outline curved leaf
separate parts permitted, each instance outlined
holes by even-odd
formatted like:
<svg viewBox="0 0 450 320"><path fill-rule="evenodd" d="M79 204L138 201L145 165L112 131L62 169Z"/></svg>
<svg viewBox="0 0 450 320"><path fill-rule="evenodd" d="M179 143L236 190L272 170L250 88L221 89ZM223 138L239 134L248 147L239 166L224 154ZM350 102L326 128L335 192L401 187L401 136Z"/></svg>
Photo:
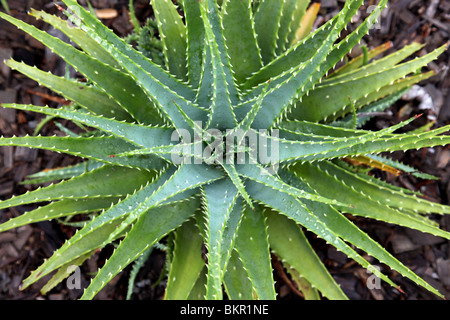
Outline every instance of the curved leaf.
<svg viewBox="0 0 450 320"><path fill-rule="evenodd" d="M265 214L267 221L269 240L270 245L275 254L297 271L325 296L331 299L344 300L348 299L342 290L332 277L309 243L301 229L295 222L280 214L269 210L265 210Z"/></svg>
<svg viewBox="0 0 450 320"><path fill-rule="evenodd" d="M200 273L204 267L205 263L202 257L202 238L196 225L194 220L190 219L175 231L173 258L172 259L164 300L186 300L200 275Z"/></svg>
<svg viewBox="0 0 450 320"><path fill-rule="evenodd" d="M105 265L101 268L84 293L80 300L92 299L98 291L117 274L138 257L146 250L168 233L179 226L191 216L192 216L198 207L198 203L195 199L189 201L171 205L167 207L158 208L144 212L126 235Z"/></svg>
<svg viewBox="0 0 450 320"><path fill-rule="evenodd" d="M259 299L264 300L276 300L276 293L274 287L274 281L272 271L271 261L266 223L261 208L256 205L254 210L245 210L240 224L236 241L235 247L238 252L244 267L247 271L251 282L256 293Z"/></svg>

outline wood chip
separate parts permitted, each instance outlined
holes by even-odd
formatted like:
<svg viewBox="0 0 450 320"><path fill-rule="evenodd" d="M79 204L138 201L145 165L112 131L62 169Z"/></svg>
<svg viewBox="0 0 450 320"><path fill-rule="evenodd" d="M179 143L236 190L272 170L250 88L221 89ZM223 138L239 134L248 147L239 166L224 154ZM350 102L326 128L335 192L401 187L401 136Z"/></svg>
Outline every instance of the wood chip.
<svg viewBox="0 0 450 320"><path fill-rule="evenodd" d="M12 57L13 55L13 50L10 48L0 47L0 71L5 78L8 78L10 74L11 70L11 68L5 65L3 61Z"/></svg>
<svg viewBox="0 0 450 320"><path fill-rule="evenodd" d="M324 8L335 8L337 5L337 1L335 0L322 0L321 3L321 7Z"/></svg>
<svg viewBox="0 0 450 320"><path fill-rule="evenodd" d="M9 181L2 184L0 184L0 196L10 196L12 193L14 189L14 181Z"/></svg>
<svg viewBox="0 0 450 320"><path fill-rule="evenodd" d="M49 300L64 300L64 295L61 293L56 293L54 294L49 294L48 296Z"/></svg>
<svg viewBox="0 0 450 320"><path fill-rule="evenodd" d="M17 102L16 97L17 99L17 91L13 89L5 89L7 90L0 91L0 103L15 103ZM14 123L16 120L16 111L15 109L7 108L1 108L0 106L0 117L6 120L6 121L10 123Z"/></svg>
<svg viewBox="0 0 450 320"><path fill-rule="evenodd" d="M16 250L12 244L6 244L4 247L5 250L8 256L13 257L15 258L19 256L19 254L17 250Z"/></svg>
<svg viewBox="0 0 450 320"><path fill-rule="evenodd" d="M450 150L442 150L444 151L440 152L438 157L439 161L437 165L437 168L442 169L446 168L449 165L450 161Z"/></svg>
<svg viewBox="0 0 450 320"><path fill-rule="evenodd" d="M425 13L425 16L430 18L434 18L435 14L436 14L437 8L439 4L440 0L433 0L429 1L431 2L428 6Z"/></svg>
<svg viewBox="0 0 450 320"><path fill-rule="evenodd" d="M14 175L14 181L17 183L23 181L28 173L28 164L26 163L24 163L15 168Z"/></svg>
<svg viewBox="0 0 450 320"><path fill-rule="evenodd" d="M15 239L15 235L14 232L9 231L9 232L0 233L0 244L4 243L11 242Z"/></svg>
<svg viewBox="0 0 450 320"><path fill-rule="evenodd" d="M405 10L401 10L399 13L399 16L401 20L408 24L410 24L414 22L416 18L417 17L408 10L406 8Z"/></svg>
<svg viewBox="0 0 450 320"><path fill-rule="evenodd" d="M446 286L450 286L450 260L445 260L442 258L438 258L436 262L437 266L437 271L440 279Z"/></svg>
<svg viewBox="0 0 450 320"><path fill-rule="evenodd" d="M33 231L31 226L29 225L28 225L18 228L17 233L17 235L13 243L15 247L18 251L21 251L24 246L27 242Z"/></svg>
<svg viewBox="0 0 450 320"><path fill-rule="evenodd" d="M16 149L14 153L14 160L18 162L23 161L29 162L33 162L37 157L37 149L33 149L24 147L16 147Z"/></svg>
<svg viewBox="0 0 450 320"><path fill-rule="evenodd" d="M98 18L101 19L112 19L117 17L118 15L118 14L117 10L113 9L99 9L95 11Z"/></svg>
<svg viewBox="0 0 450 320"><path fill-rule="evenodd" d="M402 253L415 250L419 248L420 246L411 241L411 239L407 236L399 233L395 233L391 240L393 251L396 254Z"/></svg>
<svg viewBox="0 0 450 320"><path fill-rule="evenodd" d="M409 229L405 229L405 232L409 239L414 243L419 246L423 246L427 245L432 246L446 241L445 239L438 237L435 236L431 234L408 228Z"/></svg>
<svg viewBox="0 0 450 320"><path fill-rule="evenodd" d="M0 151L2 151L3 157L3 166L6 168L12 168L14 164L13 149L12 147L0 147Z"/></svg>

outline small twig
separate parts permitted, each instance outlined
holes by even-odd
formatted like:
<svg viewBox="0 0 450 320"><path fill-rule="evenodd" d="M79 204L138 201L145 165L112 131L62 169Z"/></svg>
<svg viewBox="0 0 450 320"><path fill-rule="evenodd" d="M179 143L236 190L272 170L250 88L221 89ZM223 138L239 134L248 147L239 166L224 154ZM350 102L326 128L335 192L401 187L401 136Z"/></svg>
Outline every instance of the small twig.
<svg viewBox="0 0 450 320"><path fill-rule="evenodd" d="M272 256L272 257L274 261L274 268L277 272L277 273L288 286L292 291L295 294L303 298L305 298L304 297L303 293L298 290L294 285L290 279L289 279L284 270L284 268L281 263L276 257Z"/></svg>
<svg viewBox="0 0 450 320"><path fill-rule="evenodd" d="M436 19L429 17L425 15L423 18L436 26L449 35L450 31L449 27L445 24Z"/></svg>
<svg viewBox="0 0 450 320"><path fill-rule="evenodd" d="M70 104L70 101L63 98L52 96L51 95L35 91L31 89L28 89L27 91L28 93L36 95L48 100L61 104L67 105Z"/></svg>

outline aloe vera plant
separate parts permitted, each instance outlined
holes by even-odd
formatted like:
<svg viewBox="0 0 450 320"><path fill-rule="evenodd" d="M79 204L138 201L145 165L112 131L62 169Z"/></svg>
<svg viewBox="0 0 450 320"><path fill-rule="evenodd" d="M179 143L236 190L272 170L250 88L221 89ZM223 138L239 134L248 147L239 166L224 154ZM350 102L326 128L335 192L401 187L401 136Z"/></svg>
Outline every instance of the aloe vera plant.
<svg viewBox="0 0 450 320"><path fill-rule="evenodd" d="M73 102L59 108L12 104L1 106L70 120L89 128L83 135L0 137L0 145L37 148L75 155L85 160L78 165L39 173L28 178L30 183L59 182L0 202L0 209L25 204L46 202L43 206L0 224L0 232L39 221L82 215L91 217L74 235L23 282L23 289L52 272L59 270L49 282L50 287L63 279L97 251L112 243L116 244L115 251L94 277L81 298L90 300L116 275L133 262L148 256L151 249L161 241L166 242L168 272L165 299L223 299L276 299L270 253L276 255L308 298L348 299L308 242L305 231L322 239L394 287L399 287L363 257L361 250L442 298L438 291L413 272L354 224L347 215L360 216L418 230L448 239L450 235L426 215L430 213L449 214L450 207L425 200L416 193L389 184L360 169L360 165L395 172L403 171L406 167L378 154L382 152L407 150L449 144L448 126L421 132L394 133L416 118L379 131L363 130L367 113L387 109L412 85L433 75L419 71L446 50L445 46L419 58L407 59L423 46L413 43L381 59L371 60L390 46L376 48L338 68L336 66L370 29L388 2L381 0L376 10L352 32L344 36L343 31L363 4L362 0L347 1L339 14L312 32L312 26L318 5L305 0L188 0L180 1L152 0L158 38L134 20L140 45L136 48L117 36L74 0L63 0L67 7L64 11L70 22L34 9L29 13L67 34L78 47L67 44L34 27L3 13L1 17L46 45L86 78L87 82L59 77L13 60L8 60L6 64Z"/></svg>

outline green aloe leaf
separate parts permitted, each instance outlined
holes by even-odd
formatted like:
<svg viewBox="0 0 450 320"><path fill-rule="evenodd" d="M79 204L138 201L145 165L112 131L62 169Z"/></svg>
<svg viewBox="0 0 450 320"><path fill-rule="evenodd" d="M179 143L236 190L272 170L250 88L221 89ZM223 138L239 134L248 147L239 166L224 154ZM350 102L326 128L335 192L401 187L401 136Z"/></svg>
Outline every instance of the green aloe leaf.
<svg viewBox="0 0 450 320"><path fill-rule="evenodd" d="M273 278L269 246L269 242L266 228L266 223L261 209L259 206L252 210L246 209L241 222L236 240L236 249L238 252L245 270L247 270L252 285L259 299L264 300L276 300L276 293L274 289L274 282Z"/></svg>
<svg viewBox="0 0 450 320"><path fill-rule="evenodd" d="M309 186L320 194L326 193L331 196L335 196L335 190L346 190L345 196L341 196L342 200L353 205L352 207L345 209L346 212L404 226L445 238L450 238L450 233L428 224L424 224L422 219L416 218L397 209L391 207L390 199L380 202L371 197L369 191L365 188L358 190L353 188L352 180L346 178L342 179L338 178L339 170L324 167L320 165L304 164L297 163L290 168L299 177L308 181ZM330 177L325 186L323 182L324 177ZM388 198L393 191L387 191ZM436 207L443 207L436 204ZM379 209L374 210L375 207Z"/></svg>
<svg viewBox="0 0 450 320"><path fill-rule="evenodd" d="M310 7L306 11L302 17L301 21L296 30L292 30L296 32L291 32L292 39L290 44L293 45L307 37L312 31L320 10L320 3L312 3Z"/></svg>
<svg viewBox="0 0 450 320"><path fill-rule="evenodd" d="M110 54L110 53L103 48L97 43L93 40L87 37L87 35L81 29L77 28L72 24L68 21L62 19L54 15L49 14L44 11L38 11L32 8L29 13L29 14L37 19L40 19L51 25L55 28L61 31L68 36L70 40L77 44L83 51L92 56L99 61L108 65L116 69L120 69L121 67L117 62Z"/></svg>
<svg viewBox="0 0 450 320"><path fill-rule="evenodd" d="M386 164L403 171L407 173L409 173L416 177L424 179L433 180L439 180L439 178L435 176L425 173L419 172L415 169L411 167L397 161L386 158L381 156L375 155L370 155L369 157L376 160L381 161Z"/></svg>
<svg viewBox="0 0 450 320"><path fill-rule="evenodd" d="M77 81L55 76L50 73L45 72L33 67L29 66L24 63L20 63L13 60L9 60L4 63L13 69L14 69L24 74L50 89L62 95L66 98L74 102L80 106L95 114L109 118L113 118L119 120L134 121L130 114L119 105L116 101L112 99L103 91L92 86L87 85Z"/></svg>
<svg viewBox="0 0 450 320"><path fill-rule="evenodd" d="M207 268L208 267L204 266L197 280L188 297L187 300L205 300L206 292L206 288L207 274L206 270Z"/></svg>
<svg viewBox="0 0 450 320"><path fill-rule="evenodd" d="M244 213L243 206L243 201L241 197L238 197L235 202L232 210L227 220L224 231L222 237L222 241L221 245L222 251L221 263L222 271L225 273L227 269L229 261L235 246L236 238L238 229Z"/></svg>
<svg viewBox="0 0 450 320"><path fill-rule="evenodd" d="M202 257L202 253L201 249L202 245L202 238L194 219L190 219L175 231L173 258L171 264L165 296L165 300L186 300L191 292L204 267L205 263ZM189 269L184 268L189 264Z"/></svg>
<svg viewBox="0 0 450 320"><path fill-rule="evenodd" d="M7 13L10 13L10 9L8 4L7 1L8 0L1 0L1 3L3 7Z"/></svg>
<svg viewBox="0 0 450 320"><path fill-rule="evenodd" d="M27 212L17 217L13 218L2 224L0 224L0 232L8 230L29 224L44 221L60 218L77 214L94 212L103 210L118 202L121 198L117 197L103 197L101 198L77 199L76 200L68 199L60 200Z"/></svg>
<svg viewBox="0 0 450 320"><path fill-rule="evenodd" d="M60 268L45 285L45 286L41 288L40 293L42 294L46 294L57 285L74 272L81 265L95 253L95 250L87 253L69 262L65 265Z"/></svg>
<svg viewBox="0 0 450 320"><path fill-rule="evenodd" d="M362 54L357 57L346 63L341 67L334 71L329 77L330 78L350 72L355 70L364 65L365 60L369 61L370 60L381 54L392 47L393 44L391 42L387 42L371 50L368 50L367 55Z"/></svg>
<svg viewBox="0 0 450 320"><path fill-rule="evenodd" d="M348 13L345 19L344 23L348 23L361 5L363 1L360 0L356 1L351 1L347 2L346 7L339 14L312 33L302 41L293 46L261 69L246 81L244 88L247 90L251 90L249 94L253 93L257 88L258 85L276 77L306 62L316 55L319 49L326 40L335 29L336 22ZM341 59L346 54L343 52Z"/></svg>
<svg viewBox="0 0 450 320"><path fill-rule="evenodd" d="M358 44L364 35L368 34L373 26L379 18L381 14L386 7L389 0L381 0L378 4L373 10L373 11L355 30L344 39L338 43L334 46L333 50L327 58L327 66L333 66L345 56L354 47ZM347 18L354 15L357 12L353 10L358 9L362 3L358 1L350 2L350 8L347 14Z"/></svg>
<svg viewBox="0 0 450 320"><path fill-rule="evenodd" d="M17 146L49 150L64 153L110 164L122 166L138 168L154 170L160 170L168 163L157 156L148 155L125 158L115 157L115 155L134 150L135 146L119 138L108 136L84 138L85 137L60 137L54 136L50 137L38 136L34 137L28 136L22 137L0 138L0 146Z"/></svg>
<svg viewBox="0 0 450 320"><path fill-rule="evenodd" d="M237 165L238 173L242 176L250 179L256 182L261 183L272 188L296 197L331 204L346 206L345 204L341 203L334 199L329 199L325 197L322 197L312 193L307 192L303 189L298 189L287 184L273 175L270 171L261 166L243 165Z"/></svg>
<svg viewBox="0 0 450 320"><path fill-rule="evenodd" d="M319 300L321 299L319 291L308 281L298 273L298 271L289 266L287 263L283 263L283 264L291 276L292 280L296 283L299 289L302 293L304 295L304 299L307 300Z"/></svg>
<svg viewBox="0 0 450 320"><path fill-rule="evenodd" d="M338 18L333 26L332 30L327 36L321 44L313 57L307 62L294 69L292 75L284 83L285 85L269 89L264 98L261 109L255 119L253 125L254 128L270 128L282 114L289 110L289 106L294 99L299 99L311 89L315 82L319 80L329 69L322 68L322 62L326 59L328 52L339 35L340 31L344 28L345 23L344 19L344 10L338 16Z"/></svg>
<svg viewBox="0 0 450 320"><path fill-rule="evenodd" d="M119 63L123 58L117 59L122 56L116 54L115 50L109 51L113 48L117 48L117 50L127 54L131 59L133 61L154 76L159 81L161 85L171 88L179 95L190 100L195 96L195 91L190 87L150 60L135 50L122 39L113 33L114 32L106 27L95 17L73 0L62 1L74 12L78 15L75 17L69 15L69 18L79 23L80 18L84 23L81 27L86 33L112 55ZM123 65L124 69L130 70Z"/></svg>
<svg viewBox="0 0 450 320"><path fill-rule="evenodd" d="M371 265L348 245L328 226L318 217L312 212L301 202L297 199L293 197L274 190L260 184L251 182L249 185L249 193L255 199L288 217L317 235L318 237L323 238L326 242L331 244L344 253L385 281L395 287L397 286L388 278ZM275 198L274 196L275 191L277 196Z"/></svg>
<svg viewBox="0 0 450 320"><path fill-rule="evenodd" d="M346 183L350 184L355 188L370 195L370 198L376 201L383 202L392 207L395 207L399 209L406 209L424 213L431 213L450 214L450 207L442 205L414 196L409 196L397 191L384 187L379 184L374 184L367 180L360 178L360 176L343 169L329 162L319 163L318 166L321 170L333 172L333 174L337 179L346 181Z"/></svg>
<svg viewBox="0 0 450 320"><path fill-rule="evenodd" d="M100 291L105 284L130 263L136 259L146 250L168 233L179 226L191 216L198 207L197 201L189 201L171 205L167 208L158 208L144 212L126 235L105 265L99 271L89 286L85 291L81 299L92 299L97 292Z"/></svg>
<svg viewBox="0 0 450 320"><path fill-rule="evenodd" d="M329 159L337 157L375 153L386 151L394 151L424 148L448 143L449 139L447 136L440 136L438 135L449 130L445 126L444 128L417 135L398 135L383 137L383 131L378 132L373 135L369 133L357 139L352 138L329 141L331 140L312 143L280 140L269 137L270 143L279 143L279 148L280 152L279 161L295 160L312 160ZM374 140L370 140L371 136Z"/></svg>
<svg viewBox="0 0 450 320"><path fill-rule="evenodd" d="M416 42L411 43L413 44L408 45L401 49L381 59L375 60L375 61L350 72L346 72L345 74L335 76L324 80L321 85L343 82L355 79L364 78L374 73L380 72L389 69L393 67L424 47L425 46Z"/></svg>
<svg viewBox="0 0 450 320"><path fill-rule="evenodd" d="M222 172L200 165L181 165L167 180L163 181L161 186L150 194L146 196L145 200L139 202L129 213L124 221L111 236L111 238L131 224L145 211L163 204L167 200L173 200L177 195L197 191L197 188L220 179L222 176ZM171 173L170 168L164 173ZM159 180L164 180L160 178Z"/></svg>
<svg viewBox="0 0 450 320"><path fill-rule="evenodd" d="M183 8L185 13L187 40L187 62L189 82L193 88L198 88L204 66L203 62L205 43L205 32L202 18L201 17L200 5L198 1L183 0Z"/></svg>
<svg viewBox="0 0 450 320"><path fill-rule="evenodd" d="M126 141L141 147L150 148L162 145L170 144L173 129L162 127L153 127L127 123L123 121L119 121L89 114L74 111L29 105L3 104L2 107L29 111L41 113L48 115L61 117L67 119L82 123L95 128L98 128L105 132L121 138ZM153 139L147 139L150 135Z"/></svg>
<svg viewBox="0 0 450 320"><path fill-rule="evenodd" d="M214 78L212 62L211 52L207 45L205 41L202 59L202 67L199 82L199 88L196 97L195 101L199 106L209 110L211 108L213 100L213 96L214 92L211 89L214 83Z"/></svg>
<svg viewBox="0 0 450 320"><path fill-rule="evenodd" d="M216 3L207 1L207 8L202 7L202 13L206 34L206 38L210 51L212 67L213 83L213 93L210 118L208 124L208 128L223 129L235 127L236 121L232 107L232 100L237 101L237 93L230 66L225 47L223 34L220 28L220 19Z"/></svg>
<svg viewBox="0 0 450 320"><path fill-rule="evenodd" d="M206 247L208 251L208 279L206 291L206 299L222 299L222 291L223 271L224 261L222 263L223 253L227 248L222 248L226 222L229 218L238 194L237 191L230 179L224 179L212 185L208 185L203 188L203 205L206 212L205 216L206 224Z"/></svg>
<svg viewBox="0 0 450 320"><path fill-rule="evenodd" d="M262 0L254 17L255 30L259 48L261 49L261 55L263 63L267 64L274 59L277 45L278 35L278 31L280 27L280 21L283 10L283 0Z"/></svg>
<svg viewBox="0 0 450 320"><path fill-rule="evenodd" d="M301 229L295 222L276 212L266 210L265 214L267 221L269 240L270 246L274 253L282 259L283 263L286 262L312 284L317 288L321 288L322 294L330 299L346 300L347 298L342 290L329 273L324 265L312 248Z"/></svg>
<svg viewBox="0 0 450 320"><path fill-rule="evenodd" d="M425 287L431 291L440 295L437 291L410 270L395 258L380 245L373 240L355 225L346 218L334 208L325 204L321 204L316 202L304 201L305 205L318 217L337 233L343 239L355 245L380 261L387 264L393 269L420 285ZM295 185L305 184L286 172L284 174L285 179L290 183Z"/></svg>
<svg viewBox="0 0 450 320"><path fill-rule="evenodd" d="M162 204L170 197L163 199L156 199L164 190L163 186L172 178L176 170L169 168L158 176L152 182L124 198L120 202L106 210L101 214L97 216L81 229L69 240L48 260L31 274L24 282L24 286L27 286L49 273L63 265L65 257L69 255L73 259L85 253L90 249L103 247L114 239L123 234L130 224L137 219L138 215ZM86 248L84 244L86 239L94 238L97 240L92 240L91 247ZM96 236L97 230L108 230L105 234L97 238ZM175 193L182 193L181 187L176 189ZM191 197L192 193L183 195L188 198ZM173 196L172 200L176 202L180 200ZM129 219L131 213L135 214L133 218ZM126 221L127 217L131 222ZM156 192L161 189L161 192ZM142 204L147 201L145 205Z"/></svg>
<svg viewBox="0 0 450 320"><path fill-rule="evenodd" d="M356 100L363 98L366 94L366 92L375 91L389 84L399 78L414 72L429 63L447 49L447 44L435 51L422 57L385 70L378 70L361 78L350 79L340 82L334 79L328 84L318 87L306 97L302 101L293 111L289 118L312 121L319 121L323 120L337 112L344 106L349 105L349 99Z"/></svg>
<svg viewBox="0 0 450 320"><path fill-rule="evenodd" d="M76 69L85 75L95 83L109 95L115 99L124 109L138 121L145 123L163 124L164 123L156 110L150 106L148 97L144 93L131 77L124 73L98 61L59 39L55 38L40 30L19 20L0 12L1 17L29 34L46 45L63 58Z"/></svg>
<svg viewBox="0 0 450 320"><path fill-rule="evenodd" d="M157 107L158 114L164 114L166 118L178 129L189 129L189 126L180 112L178 106L191 118L203 120L206 115L204 110L193 104L190 100L186 100L185 96L190 96L193 94L192 90L185 90L184 85L162 70L152 62L141 55L133 48L118 37L92 16L83 8L78 5L75 1L68 0L64 2L70 7L78 12L85 21L81 28L86 30L87 34L100 43L105 49L109 50L116 60L121 63L133 79L135 84L142 88L147 96ZM166 84L170 84L178 91L173 91ZM155 78L159 74L161 78ZM180 95L180 91L184 96Z"/></svg>
<svg viewBox="0 0 450 320"><path fill-rule="evenodd" d="M295 38L296 32L301 26L302 20L310 1L308 0L286 0L283 4L283 9L281 14L282 18L280 22L278 33L276 51L277 56L283 53L290 45Z"/></svg>
<svg viewBox="0 0 450 320"><path fill-rule="evenodd" d="M175 76L182 80L187 80L187 67L186 63L187 59L186 52L187 47L186 38L186 27L177 11L177 8L173 2L164 0L152 0L151 3L155 13L155 17L158 24L159 31L163 46L164 55L168 69Z"/></svg>
<svg viewBox="0 0 450 320"><path fill-rule="evenodd" d="M224 277L224 286L228 297L232 300L255 300L255 297L253 289L253 285L239 255L239 253L234 249L231 254L230 258Z"/></svg>
<svg viewBox="0 0 450 320"><path fill-rule="evenodd" d="M105 166L69 180L52 185L48 187L41 188L0 202L0 208L6 208L19 205L36 202L41 202L66 198L77 199L101 197L120 197L128 194L146 184L148 180L156 176L156 172L144 171L123 167L114 168L110 166Z"/></svg>
<svg viewBox="0 0 450 320"><path fill-rule="evenodd" d="M236 169L235 165L231 164L222 164L222 166L239 192L240 194L245 200L250 207L253 208L253 206L250 198L245 189L244 183L241 179Z"/></svg>
<svg viewBox="0 0 450 320"><path fill-rule="evenodd" d="M226 0L223 5L222 12L223 33L227 44L227 51L234 76L236 80L237 84L242 84L251 75L262 67L262 60L256 38L255 29L252 18L252 8L250 0L240 1L242 0ZM242 21L238 25L236 21Z"/></svg>
<svg viewBox="0 0 450 320"><path fill-rule="evenodd" d="M153 246L148 249L141 254L138 259L134 262L130 275L128 283L128 286L126 300L130 300L133 293L133 289L136 278L139 272L149 258L155 246Z"/></svg>
<svg viewBox="0 0 450 320"><path fill-rule="evenodd" d="M27 176L25 181L21 184L38 184L60 180L68 179L99 168L104 165L102 162L91 161L87 160L78 164L61 168L51 169L44 169L44 170Z"/></svg>
<svg viewBox="0 0 450 320"><path fill-rule="evenodd" d="M81 257L95 250L101 249L104 245L104 241L108 238L111 232L115 230L116 226L116 223L120 222L123 218L121 218L114 223L106 224L95 229L95 232L91 232L85 235L77 242L72 245L69 239L63 246L67 246L69 248L62 252L60 248L58 251L60 254L52 256L53 259L46 260L43 264L30 274L30 276L23 281L22 288L23 290L47 274L67 264L67 261L72 261ZM56 264L52 264L52 262L56 262Z"/></svg>

